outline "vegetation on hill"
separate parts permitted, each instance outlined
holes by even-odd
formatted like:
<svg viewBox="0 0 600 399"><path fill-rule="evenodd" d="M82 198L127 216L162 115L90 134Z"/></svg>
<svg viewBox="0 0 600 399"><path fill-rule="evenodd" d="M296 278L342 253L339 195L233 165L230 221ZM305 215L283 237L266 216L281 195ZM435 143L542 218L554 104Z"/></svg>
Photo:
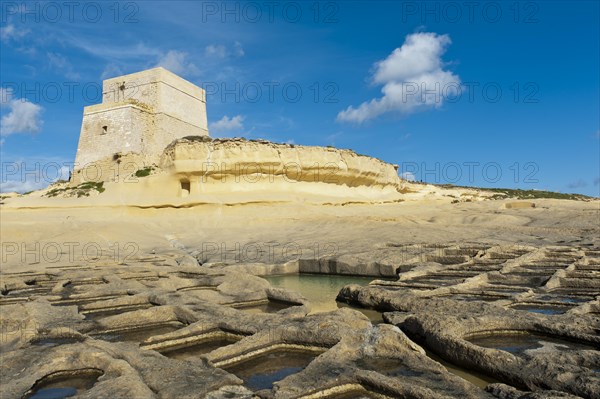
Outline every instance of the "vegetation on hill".
<svg viewBox="0 0 600 399"><path fill-rule="evenodd" d="M56 197L62 194L64 196L88 197L94 191L101 193L105 191L105 189L103 186L104 182L85 182L73 187L68 186L60 188L55 188L48 191L45 195L47 197Z"/></svg>
<svg viewBox="0 0 600 399"><path fill-rule="evenodd" d="M140 169L135 172L135 176L138 177L146 177L150 175L153 169L153 167L145 167L147 168Z"/></svg>
<svg viewBox="0 0 600 399"><path fill-rule="evenodd" d="M484 188L476 187L458 186L446 184L440 186L446 188L464 188L493 192L497 193L493 195L489 199L502 199L507 198L524 199L562 199L571 200L586 201L595 199L596 198L580 194L566 193L538 190L525 190L519 189L497 188Z"/></svg>

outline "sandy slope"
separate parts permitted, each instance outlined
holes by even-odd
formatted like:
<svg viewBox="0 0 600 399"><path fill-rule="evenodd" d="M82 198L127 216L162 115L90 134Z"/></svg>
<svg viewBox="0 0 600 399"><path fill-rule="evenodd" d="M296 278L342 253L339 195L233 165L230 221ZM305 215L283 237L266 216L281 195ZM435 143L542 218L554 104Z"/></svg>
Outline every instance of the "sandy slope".
<svg viewBox="0 0 600 399"><path fill-rule="evenodd" d="M185 208L142 209L128 206L102 207L22 209L4 206L0 208L2 244L2 272L33 270L52 265L89 261L110 263L112 259L173 250L173 246L185 246L186 251L204 251L206 261L217 262L222 260L248 262L252 260L282 262L298 257L311 258L334 254L360 253L387 245L427 243L478 242L498 244L519 242L536 245L600 242L600 201L586 202L559 200L536 200L536 208L522 209L503 209L503 201L485 201L451 204L448 199L420 199L398 203L361 205L315 205L289 202L229 205L202 205ZM93 259L99 247L102 252L99 260ZM63 254L54 255L58 247Z"/></svg>

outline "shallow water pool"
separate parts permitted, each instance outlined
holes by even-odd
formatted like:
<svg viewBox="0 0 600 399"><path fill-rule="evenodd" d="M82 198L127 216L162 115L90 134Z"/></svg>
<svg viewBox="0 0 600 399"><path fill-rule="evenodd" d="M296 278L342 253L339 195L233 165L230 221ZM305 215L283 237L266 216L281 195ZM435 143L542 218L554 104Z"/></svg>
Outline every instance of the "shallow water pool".
<svg viewBox="0 0 600 399"><path fill-rule="evenodd" d="M244 385L253 390L271 389L274 383L281 380L290 375L297 373L305 368L318 354L311 352L284 350L279 350L264 354L252 359L224 368L228 371L236 375L244 381Z"/></svg>
<svg viewBox="0 0 600 399"><path fill-rule="evenodd" d="M335 310L339 307L336 298L340 290L345 286L351 284L356 284L365 286L375 279L381 279L377 277L345 276L339 275L313 274L289 274L291 275L263 276L272 286L300 293L310 301L312 309L311 313L325 312Z"/></svg>
<svg viewBox="0 0 600 399"><path fill-rule="evenodd" d="M59 399L71 397L82 393L87 390L92 388L98 379L104 373L100 370L94 369L86 369L72 374L66 373L58 373L46 377L40 381L27 393L22 397L26 399Z"/></svg>
<svg viewBox="0 0 600 399"><path fill-rule="evenodd" d="M517 355L521 355L525 353L534 353L534 351L561 351L595 350L596 348L588 344L571 341L557 337L552 337L539 334L524 332L499 332L479 335L468 338L469 342L482 347L502 350Z"/></svg>

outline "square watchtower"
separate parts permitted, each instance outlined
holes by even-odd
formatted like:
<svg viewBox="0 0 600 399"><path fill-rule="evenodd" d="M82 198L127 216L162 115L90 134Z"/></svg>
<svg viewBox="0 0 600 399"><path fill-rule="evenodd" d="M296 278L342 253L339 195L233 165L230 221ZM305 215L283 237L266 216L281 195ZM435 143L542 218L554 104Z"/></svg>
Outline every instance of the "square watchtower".
<svg viewBox="0 0 600 399"><path fill-rule="evenodd" d="M157 162L166 146L176 139L192 135L208 135L205 90L163 68L160 67L109 79L103 81L102 103L85 107L75 163L75 173L93 163L109 164L115 158L115 154L134 153L141 161L148 164Z"/></svg>

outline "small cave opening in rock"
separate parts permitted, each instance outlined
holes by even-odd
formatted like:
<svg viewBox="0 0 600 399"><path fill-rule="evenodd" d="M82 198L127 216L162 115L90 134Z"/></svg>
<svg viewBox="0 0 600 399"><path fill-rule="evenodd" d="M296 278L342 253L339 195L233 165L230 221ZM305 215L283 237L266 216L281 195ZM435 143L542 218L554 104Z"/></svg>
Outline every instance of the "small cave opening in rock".
<svg viewBox="0 0 600 399"><path fill-rule="evenodd" d="M182 180L180 181L181 193L181 197L187 197L190 193L191 189L191 185L189 180Z"/></svg>

